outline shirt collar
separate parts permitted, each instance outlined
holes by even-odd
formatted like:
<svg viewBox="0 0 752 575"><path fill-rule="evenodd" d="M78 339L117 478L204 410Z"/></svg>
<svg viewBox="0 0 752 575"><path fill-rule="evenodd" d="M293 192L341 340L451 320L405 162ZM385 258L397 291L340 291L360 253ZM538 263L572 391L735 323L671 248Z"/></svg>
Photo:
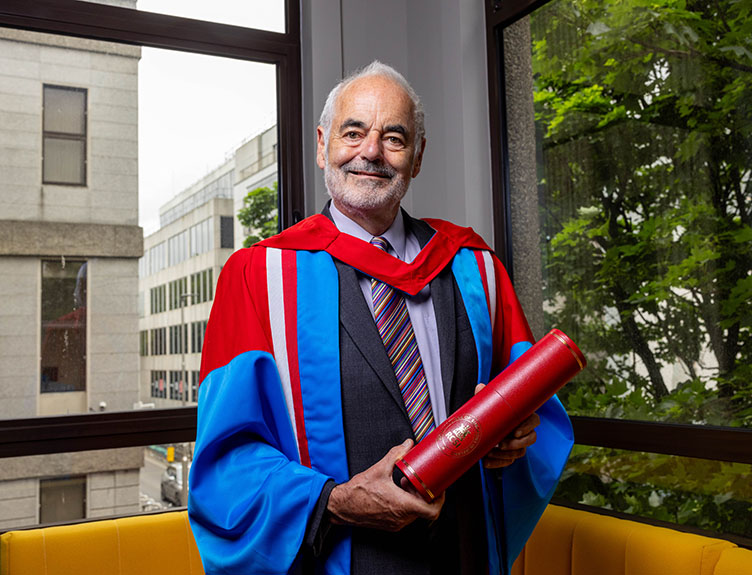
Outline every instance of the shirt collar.
<svg viewBox="0 0 752 575"><path fill-rule="evenodd" d="M382 236L389 242L391 249L399 259L404 261L405 257L406 233L405 228L404 215L401 208L392 224ZM354 221L337 209L334 202L330 202L329 209L333 220L336 227L342 232L355 237L369 243L374 236L367 231Z"/></svg>

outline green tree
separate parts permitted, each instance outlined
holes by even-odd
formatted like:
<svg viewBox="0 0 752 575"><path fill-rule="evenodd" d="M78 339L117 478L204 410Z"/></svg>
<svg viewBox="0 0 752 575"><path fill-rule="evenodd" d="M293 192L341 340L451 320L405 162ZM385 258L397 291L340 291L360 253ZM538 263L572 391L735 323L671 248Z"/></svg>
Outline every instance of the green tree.
<svg viewBox="0 0 752 575"><path fill-rule="evenodd" d="M278 183L274 182L271 188L267 187L260 187L249 191L243 201L243 207L239 209L237 216L239 221L249 232L243 243L243 247L249 247L253 244L278 233Z"/></svg>
<svg viewBox="0 0 752 575"><path fill-rule="evenodd" d="M588 356L589 368L560 394L572 414L751 427L752 418L752 0L554 0L531 16L536 117L541 170L539 181L547 322L572 334ZM568 499L730 533L750 533L752 512L748 465L576 446L557 494Z"/></svg>
<svg viewBox="0 0 752 575"><path fill-rule="evenodd" d="M577 0L550 3L533 17L536 117L545 168L540 187L549 322L571 331L589 352L589 374L565 392L569 407L582 413L727 425L752 426L752 189L752 0L710 2L677 0Z"/></svg>

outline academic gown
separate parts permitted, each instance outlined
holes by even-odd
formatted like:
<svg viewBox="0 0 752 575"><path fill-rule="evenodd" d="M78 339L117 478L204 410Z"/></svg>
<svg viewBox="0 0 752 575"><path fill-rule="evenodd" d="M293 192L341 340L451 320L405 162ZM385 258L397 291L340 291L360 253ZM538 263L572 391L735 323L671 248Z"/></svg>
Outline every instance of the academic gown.
<svg viewBox="0 0 752 575"><path fill-rule="evenodd" d="M338 230L324 215L317 215L230 258L220 276L205 339L202 363L196 452L191 471L190 520L207 574L304 573L507 573L554 491L572 444L572 426L555 396L539 410L538 440L519 461L502 470L471 469L449 492L439 520L433 524L418 521L396 534L328 525L322 510L321 490L346 480L379 460L390 448L413 435L397 383L357 281L356 270L414 295L429 282L436 312L447 413L451 413L471 397L476 383L486 383L531 346L532 336L504 268L473 230L438 220L406 220L424 248L410 265ZM312 533L321 537L312 550L309 545Z"/></svg>

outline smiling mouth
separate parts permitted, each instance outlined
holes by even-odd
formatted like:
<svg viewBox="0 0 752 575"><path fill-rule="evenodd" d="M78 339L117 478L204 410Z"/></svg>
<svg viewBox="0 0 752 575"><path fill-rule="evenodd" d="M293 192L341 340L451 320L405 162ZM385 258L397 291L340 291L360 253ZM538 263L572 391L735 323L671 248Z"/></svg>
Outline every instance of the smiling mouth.
<svg viewBox="0 0 752 575"><path fill-rule="evenodd" d="M390 179L390 176L384 174L371 172L361 171L350 171L349 173L353 175L364 177L370 177L382 179Z"/></svg>

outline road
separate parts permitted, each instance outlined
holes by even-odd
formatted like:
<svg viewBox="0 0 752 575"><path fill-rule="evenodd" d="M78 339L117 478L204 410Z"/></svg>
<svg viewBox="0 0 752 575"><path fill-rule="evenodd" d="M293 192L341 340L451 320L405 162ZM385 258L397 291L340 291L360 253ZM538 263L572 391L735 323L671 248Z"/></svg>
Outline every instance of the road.
<svg viewBox="0 0 752 575"><path fill-rule="evenodd" d="M144 466L140 472L140 489L142 505L142 510L154 510L171 506L170 504L161 501L160 484L162 475L167 465L165 461L148 449L145 449L144 462Z"/></svg>

